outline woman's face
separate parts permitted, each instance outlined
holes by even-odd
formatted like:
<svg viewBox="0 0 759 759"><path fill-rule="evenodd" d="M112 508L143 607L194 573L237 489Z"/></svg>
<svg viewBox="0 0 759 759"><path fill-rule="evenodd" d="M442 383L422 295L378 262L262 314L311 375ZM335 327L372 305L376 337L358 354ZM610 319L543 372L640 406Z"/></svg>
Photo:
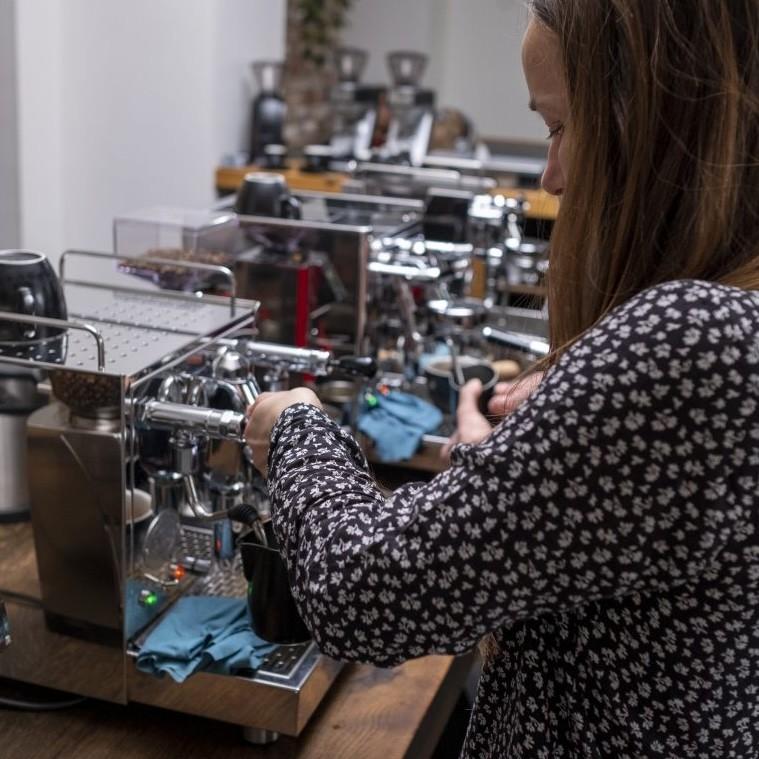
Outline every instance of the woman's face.
<svg viewBox="0 0 759 759"><path fill-rule="evenodd" d="M568 95L562 68L561 55L558 39L555 34L533 19L529 24L522 44L522 60L524 73L530 96L529 107L542 117L548 130L549 143L547 164L541 180L542 188L553 195L560 196L565 188L565 169L567 165L567 139L565 128L569 115Z"/></svg>

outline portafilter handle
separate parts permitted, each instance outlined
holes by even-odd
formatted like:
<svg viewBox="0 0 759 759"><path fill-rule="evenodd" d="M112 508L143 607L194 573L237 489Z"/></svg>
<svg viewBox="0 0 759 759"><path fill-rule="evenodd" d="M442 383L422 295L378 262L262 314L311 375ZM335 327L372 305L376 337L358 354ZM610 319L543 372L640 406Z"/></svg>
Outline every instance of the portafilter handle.
<svg viewBox="0 0 759 759"><path fill-rule="evenodd" d="M330 360L328 365L329 373L333 375L346 375L352 377L363 377L367 379L371 379L376 375L378 367L375 359L369 356L344 356L340 358Z"/></svg>
<svg viewBox="0 0 759 759"><path fill-rule="evenodd" d="M489 326L482 327L482 335L485 340L497 345L508 348L529 353L540 358L547 356L550 351L550 347L548 341L540 337L508 330L497 329Z"/></svg>
<svg viewBox="0 0 759 759"><path fill-rule="evenodd" d="M267 367L271 367L290 372L300 372L320 376L336 373L372 378L376 374L377 368L375 360L369 357L346 356L334 359L329 351L288 346L261 342L249 341L243 346L243 351L252 364Z"/></svg>

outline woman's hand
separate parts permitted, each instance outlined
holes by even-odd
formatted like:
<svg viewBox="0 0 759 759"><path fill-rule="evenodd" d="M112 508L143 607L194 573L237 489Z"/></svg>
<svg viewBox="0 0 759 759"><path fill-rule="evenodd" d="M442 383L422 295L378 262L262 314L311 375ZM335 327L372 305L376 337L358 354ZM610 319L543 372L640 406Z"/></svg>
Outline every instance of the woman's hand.
<svg viewBox="0 0 759 759"><path fill-rule="evenodd" d="M479 412L478 401L482 391L482 382L478 379L473 379L466 383L460 390L456 415L457 429L441 450L441 456L448 461L452 447L460 443L478 443L485 439L493 430L488 420Z"/></svg>
<svg viewBox="0 0 759 759"><path fill-rule="evenodd" d="M498 416L505 416L515 411L538 387L543 377L543 372L537 372L519 380L498 383L494 390L494 394L488 404L488 411L492 414Z"/></svg>
<svg viewBox="0 0 759 759"><path fill-rule="evenodd" d="M460 443L480 443L493 431L490 422L479 412L478 400L483 388L479 380L471 380L460 391L457 413L457 430L449 439L441 451L441 456L448 461L453 446ZM544 374L539 372L517 381L498 383L488 404L488 413L503 417L515 411L538 387Z"/></svg>
<svg viewBox="0 0 759 759"><path fill-rule="evenodd" d="M274 426L281 413L289 406L299 403L306 403L321 409L321 404L315 393L309 389L300 387L292 390L272 393L262 393L246 413L248 419L245 432L245 440L251 452L254 465L263 476L267 477L268 461L271 433Z"/></svg>

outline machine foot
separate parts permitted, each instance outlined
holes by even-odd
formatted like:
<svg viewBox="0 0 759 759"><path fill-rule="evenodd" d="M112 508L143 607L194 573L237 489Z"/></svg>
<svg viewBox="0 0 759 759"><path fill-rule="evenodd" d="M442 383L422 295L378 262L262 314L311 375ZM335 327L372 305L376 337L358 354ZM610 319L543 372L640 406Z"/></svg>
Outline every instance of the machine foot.
<svg viewBox="0 0 759 759"><path fill-rule="evenodd" d="M269 744L275 742L279 737L279 733L277 732L260 728L248 727L243 727L243 734L244 740L252 744L259 745Z"/></svg>

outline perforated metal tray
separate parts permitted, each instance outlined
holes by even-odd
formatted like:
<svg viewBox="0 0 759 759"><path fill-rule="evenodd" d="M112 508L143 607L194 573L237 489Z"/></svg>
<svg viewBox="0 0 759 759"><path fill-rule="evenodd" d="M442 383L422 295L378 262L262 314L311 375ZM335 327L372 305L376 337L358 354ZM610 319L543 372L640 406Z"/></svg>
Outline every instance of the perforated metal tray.
<svg viewBox="0 0 759 759"><path fill-rule="evenodd" d="M169 291L139 289L61 278L69 315L65 337L30 346L0 346L0 361L52 369L65 368L71 370L126 378L133 381L188 354L206 342L253 323L259 305L256 301L214 296L200 296ZM65 255L120 260L124 257L111 254L69 250Z"/></svg>

